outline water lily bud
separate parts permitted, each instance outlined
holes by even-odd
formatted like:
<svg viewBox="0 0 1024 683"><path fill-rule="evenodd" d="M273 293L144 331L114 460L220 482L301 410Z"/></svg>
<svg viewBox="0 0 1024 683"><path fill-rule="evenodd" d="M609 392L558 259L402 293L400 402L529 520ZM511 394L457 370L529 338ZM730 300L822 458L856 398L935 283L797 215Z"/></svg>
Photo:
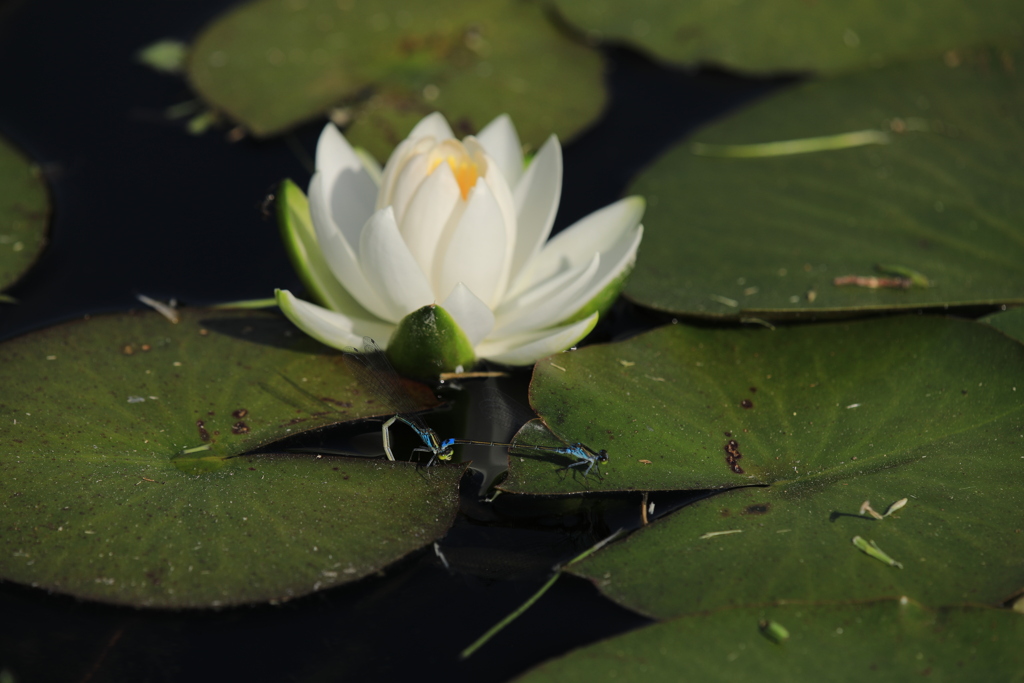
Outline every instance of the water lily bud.
<svg viewBox="0 0 1024 683"><path fill-rule="evenodd" d="M387 356L396 369L403 375L434 380L441 372L457 372L459 368L470 369L476 361L472 344L452 317L441 306L427 305L406 316L398 325L388 344Z"/></svg>

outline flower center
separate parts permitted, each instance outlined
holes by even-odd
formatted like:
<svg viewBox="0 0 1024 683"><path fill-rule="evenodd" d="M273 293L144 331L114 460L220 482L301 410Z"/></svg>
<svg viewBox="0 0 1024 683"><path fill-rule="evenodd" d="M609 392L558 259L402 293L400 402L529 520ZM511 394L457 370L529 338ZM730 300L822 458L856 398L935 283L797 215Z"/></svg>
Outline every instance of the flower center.
<svg viewBox="0 0 1024 683"><path fill-rule="evenodd" d="M430 164L427 171L428 175L438 168L442 163L447 163L451 169L460 189L463 200L467 200L470 189L474 187L480 175L481 167L460 142L452 140L447 140L432 151Z"/></svg>

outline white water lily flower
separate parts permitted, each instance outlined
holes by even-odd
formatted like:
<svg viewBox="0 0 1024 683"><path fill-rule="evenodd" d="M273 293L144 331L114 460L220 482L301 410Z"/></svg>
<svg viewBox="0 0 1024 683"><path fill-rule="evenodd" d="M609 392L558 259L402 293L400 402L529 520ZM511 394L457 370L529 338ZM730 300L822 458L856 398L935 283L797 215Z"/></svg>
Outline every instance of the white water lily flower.
<svg viewBox="0 0 1024 683"><path fill-rule="evenodd" d="M436 112L421 120L393 153L383 170L365 155L353 149L333 124L326 125L318 141L315 173L309 185L308 202L313 227L309 229L297 187L278 196L279 210L293 257L308 289L322 306L300 300L284 289L276 294L281 310L303 331L334 348L361 347L363 335L373 337L381 346L396 345L408 315L436 305L448 314L475 357L522 366L575 344L593 328L600 312L613 302L635 260L642 233L643 200L637 196L624 199L591 214L548 241L559 203L562 180L561 147L552 134L525 169L520 140L508 115L499 116L477 135L458 141L443 116ZM426 344L421 333L413 344Z"/></svg>

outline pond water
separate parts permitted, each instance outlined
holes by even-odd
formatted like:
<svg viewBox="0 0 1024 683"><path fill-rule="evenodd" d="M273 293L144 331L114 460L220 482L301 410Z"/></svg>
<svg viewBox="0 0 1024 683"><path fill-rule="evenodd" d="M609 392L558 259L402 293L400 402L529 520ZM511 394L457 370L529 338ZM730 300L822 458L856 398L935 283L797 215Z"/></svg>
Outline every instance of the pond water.
<svg viewBox="0 0 1024 683"><path fill-rule="evenodd" d="M138 308L137 294L194 306L271 296L274 288L300 288L280 242L276 225L261 214L260 203L278 181L288 176L304 187L321 122L309 123L281 140L227 142L221 130L194 137L162 114L166 108L193 97L182 80L153 72L132 60L136 50L164 36L186 40L231 2L194 0L80 2L76 0L17 0L0 5L1 133L41 164L54 198L50 243L32 272L9 291L20 303L2 310L0 333L4 339L85 315ZM429 548L386 569L382 575L280 605L183 612L145 611L86 603L8 583L0 584L0 664L21 680L317 680L321 679L503 681L545 659L648 621L609 602L586 581L564 576L539 603L470 660L459 663L457 653L537 590L555 563L566 560L618 528L639 524L640 494L588 498L581 504L504 496L489 504L478 501L479 478L464 480L462 514L441 547L452 568L447 569ZM609 48L605 53L611 98L607 111L593 127L565 145L565 181L556 230L618 198L635 173L688 132L739 105L792 82L742 79L716 71L670 71L625 48ZM617 338L665 322L621 302L593 339ZM664 495L657 500L664 511L686 502L687 494ZM521 393L529 375L520 372L505 390Z"/></svg>

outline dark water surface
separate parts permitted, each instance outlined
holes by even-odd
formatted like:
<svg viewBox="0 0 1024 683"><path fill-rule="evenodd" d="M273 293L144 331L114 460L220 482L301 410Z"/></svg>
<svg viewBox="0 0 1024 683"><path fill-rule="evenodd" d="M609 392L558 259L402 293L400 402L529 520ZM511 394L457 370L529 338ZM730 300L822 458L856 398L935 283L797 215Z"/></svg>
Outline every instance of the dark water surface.
<svg viewBox="0 0 1024 683"><path fill-rule="evenodd" d="M264 195L284 176L304 186L310 177L296 150L312 155L322 122L303 126L288 140L226 142L222 131L194 137L163 117L163 109L193 97L181 79L160 75L133 62L135 51L164 36L187 40L207 21L233 3L219 0L17 0L0 6L0 132L41 164L51 187L54 209L50 244L33 270L9 291L21 304L0 309L0 339L90 314L138 308L137 293L194 305L272 296L274 287L299 288L273 225L258 210ZM419 552L370 579L283 604L184 612L139 610L86 603L9 583L0 583L0 664L20 681L393 680L504 681L547 658L648 622L604 599L589 583L566 576L532 609L467 662L458 662L457 653L534 592L556 562L565 561L617 528L639 524L640 495L601 496L567 512L562 503L506 495L489 504L477 501L478 481L464 480L463 513L441 545L453 568L446 570L432 551ZM606 49L611 103L600 122L565 147L565 185L556 230L617 199L635 173L695 127L786 83L747 80L709 71L687 73L665 69L624 48ZM659 324L660 319L621 303L596 334L605 340ZM655 494L659 511L686 503L687 494ZM516 377L521 389L529 375Z"/></svg>

